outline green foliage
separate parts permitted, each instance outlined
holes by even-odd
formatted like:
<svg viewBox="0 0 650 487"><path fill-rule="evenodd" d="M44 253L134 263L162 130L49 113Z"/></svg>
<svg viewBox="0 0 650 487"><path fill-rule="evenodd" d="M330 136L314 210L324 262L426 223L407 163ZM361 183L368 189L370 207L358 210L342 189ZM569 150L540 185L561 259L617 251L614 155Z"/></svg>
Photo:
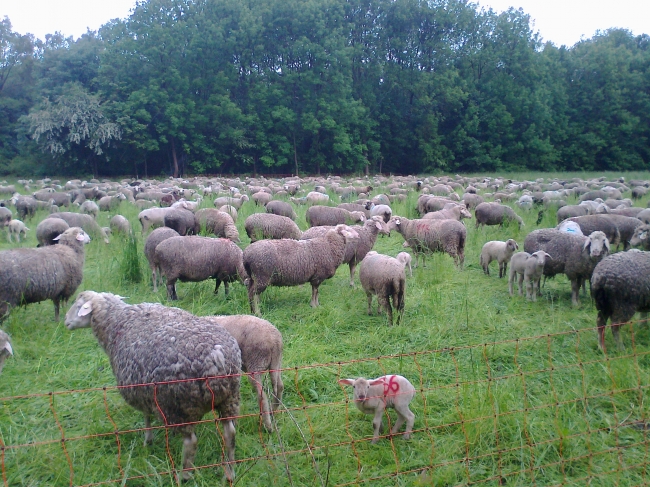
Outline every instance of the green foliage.
<svg viewBox="0 0 650 487"><path fill-rule="evenodd" d="M143 281L143 273L141 261L141 255L138 246L138 240L132 229L128 236L120 259L119 272L126 283L131 283L136 284Z"/></svg>

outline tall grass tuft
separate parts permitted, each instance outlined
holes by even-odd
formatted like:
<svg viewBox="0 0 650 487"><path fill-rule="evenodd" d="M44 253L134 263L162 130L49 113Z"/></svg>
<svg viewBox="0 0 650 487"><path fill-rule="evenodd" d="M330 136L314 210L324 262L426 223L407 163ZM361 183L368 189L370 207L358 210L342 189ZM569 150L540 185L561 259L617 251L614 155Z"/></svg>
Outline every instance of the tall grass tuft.
<svg viewBox="0 0 650 487"><path fill-rule="evenodd" d="M130 283L139 283L143 281L143 273L140 261L140 255L138 249L138 241L133 231L131 231L128 236L120 262L120 274L125 282Z"/></svg>

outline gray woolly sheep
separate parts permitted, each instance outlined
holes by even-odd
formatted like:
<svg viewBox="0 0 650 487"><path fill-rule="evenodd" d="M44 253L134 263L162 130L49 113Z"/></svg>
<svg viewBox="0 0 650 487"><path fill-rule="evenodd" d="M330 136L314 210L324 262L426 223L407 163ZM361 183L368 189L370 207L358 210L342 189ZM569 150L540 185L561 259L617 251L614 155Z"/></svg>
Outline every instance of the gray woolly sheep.
<svg viewBox="0 0 650 487"><path fill-rule="evenodd" d="M497 203L484 202L476 206L475 210L476 224L476 228L482 225L500 225L500 226L509 221L517 221L520 227L525 225L524 224L523 220L515 213L513 209L508 206Z"/></svg>
<svg viewBox="0 0 650 487"><path fill-rule="evenodd" d="M155 260L155 250L158 244L167 239L173 237L177 237L180 235L174 230L167 227L159 227L150 233L145 242L144 249L144 253L152 273L152 277L154 292L157 292L157 288L158 280L160 279L162 284L162 274Z"/></svg>
<svg viewBox="0 0 650 487"><path fill-rule="evenodd" d="M556 227L560 231L574 234L584 236L580 227L576 222L572 221L565 220Z"/></svg>
<svg viewBox="0 0 650 487"><path fill-rule="evenodd" d="M61 212L52 214L47 217L48 219L55 218L64 220L71 227L79 227L81 228L92 237L102 237L105 243L109 244L109 239L105 232L90 215L88 215L70 212Z"/></svg>
<svg viewBox="0 0 650 487"><path fill-rule="evenodd" d="M98 200L98 206L101 211L110 211L114 210L118 208L121 202L127 199L125 195L121 193L119 193L113 196L105 196Z"/></svg>
<svg viewBox="0 0 650 487"><path fill-rule="evenodd" d="M291 204L283 201L277 200L271 200L266 205L266 212L290 218L292 220L296 220L297 216Z"/></svg>
<svg viewBox="0 0 650 487"><path fill-rule="evenodd" d="M323 205L316 205L308 208L306 214L306 221L310 227L319 226L334 226L340 224L359 222L365 221L365 214L362 212L350 212L342 208L322 206Z"/></svg>
<svg viewBox="0 0 650 487"><path fill-rule="evenodd" d="M367 201L363 204L359 201L355 203L342 203L336 206L338 208L342 208L347 210L351 212L355 211L364 213L367 220L371 217L370 213L370 209L373 205L373 202Z"/></svg>
<svg viewBox="0 0 650 487"><path fill-rule="evenodd" d="M584 216L589 213L589 209L584 205L567 205L559 208L556 215L558 224L571 217Z"/></svg>
<svg viewBox="0 0 650 487"><path fill-rule="evenodd" d="M58 237L59 245L30 249L24 248L0 252L0 283L0 321L4 318L10 309L20 304L30 304L50 299L54 302L55 322L59 320L59 307L61 301L65 302L72 296L83 279L84 245L90 241L89 237L81 228L71 227Z"/></svg>
<svg viewBox="0 0 650 487"><path fill-rule="evenodd" d="M12 219L9 223L8 228L7 226L8 232L8 241L13 242L12 238L15 234L16 240L19 244L20 241L20 237L22 234L25 239L29 230L22 221L16 219Z"/></svg>
<svg viewBox="0 0 650 487"><path fill-rule="evenodd" d="M54 239L66 231L70 227L65 220L54 218L46 218L39 223L36 229L36 238L39 243L38 247L53 245L59 243Z"/></svg>
<svg viewBox="0 0 650 487"><path fill-rule="evenodd" d="M8 226L10 221L12 220L12 214L11 210L3 206L0 206L0 226L3 227Z"/></svg>
<svg viewBox="0 0 650 487"><path fill-rule="evenodd" d="M245 249L243 258L245 270L249 277L248 286L248 294L251 310L256 316L260 314L259 297L268 286L295 286L309 282L312 287L311 307L319 306L318 297L318 288L323 281L334 276L336 270L341 264L345 255L346 242L352 238L358 238L358 234L345 225L338 225L335 229L329 230L325 236L312 239L299 241L290 239L274 240L261 240L252 244Z"/></svg>
<svg viewBox="0 0 650 487"><path fill-rule="evenodd" d="M4 364L5 360L11 355L13 355L13 350L11 345L10 338L4 331L0 330L0 372L2 371Z"/></svg>
<svg viewBox="0 0 650 487"><path fill-rule="evenodd" d="M472 217L471 213L467 209L464 205L454 204L450 204L445 206L442 210L435 211L433 212L429 212L422 216L422 219L440 220L451 219L460 221L463 219L471 219Z"/></svg>
<svg viewBox="0 0 650 487"><path fill-rule="evenodd" d="M272 195L266 192L262 191L258 191L251 196L251 198L255 203L258 206L264 206L272 200Z"/></svg>
<svg viewBox="0 0 650 487"><path fill-rule="evenodd" d="M241 195L238 197L219 197L214 200L214 206L219 208L225 205L230 205L237 209L240 209L244 202L249 201L249 197L246 195Z"/></svg>
<svg viewBox="0 0 650 487"><path fill-rule="evenodd" d="M484 202L484 198L477 194L468 193L464 193L460 201L469 209L475 209L477 205Z"/></svg>
<svg viewBox="0 0 650 487"><path fill-rule="evenodd" d="M611 246L618 246L622 240L620 232L616 224L613 220L606 218L606 215L602 214L603 215L589 215L569 218L564 221L572 221L578 224L583 234L588 235L595 231L600 231L605 234Z"/></svg>
<svg viewBox="0 0 650 487"><path fill-rule="evenodd" d="M199 233L199 225L192 211L176 207L170 207L163 217L164 226L176 230L181 236L190 235L195 235Z"/></svg>
<svg viewBox="0 0 650 487"><path fill-rule="evenodd" d="M233 222L236 222L238 218L238 213L237 209L233 206L229 205L224 205L218 208L218 209L223 212L228 213L232 218Z"/></svg>
<svg viewBox="0 0 650 487"><path fill-rule="evenodd" d="M412 259L411 255L407 252L401 252L397 254L396 259L402 263L405 267L405 268L408 267L409 271L409 276L412 277L412 269L411 265Z"/></svg>
<svg viewBox="0 0 650 487"><path fill-rule="evenodd" d="M373 248L379 233L386 235L390 234L387 226L383 221L382 217L376 216L368 220L361 226L352 226L360 238L349 239L346 245L345 254L342 264L348 264L350 271L350 286L354 286L354 275L357 264L363 260L369 251ZM335 226L317 226L309 229L302 234L300 240L307 240L323 236Z"/></svg>
<svg viewBox="0 0 650 487"><path fill-rule="evenodd" d="M517 242L511 238L506 241L490 241L484 244L480 256L480 264L483 269L485 274L489 275L489 265L492 261L497 260L499 267L499 278L505 277L508 264L514 252L519 249Z"/></svg>
<svg viewBox="0 0 650 487"><path fill-rule="evenodd" d="M240 242L239 233L232 218L229 213L212 208L199 209L195 214L195 217L200 226L205 229L205 232L212 233L219 238L227 238L236 243Z"/></svg>
<svg viewBox="0 0 650 487"><path fill-rule="evenodd" d="M588 237L580 236L554 229L540 229L532 232L526 237L523 249L531 254L539 250L543 250L551 255L552 259L546 262L544 268L544 275L550 277L563 272L571 282L572 294L572 302L575 307L579 304L579 290L585 280L589 280L595 267L610 251L610 244L603 232L597 231L591 233Z"/></svg>
<svg viewBox="0 0 650 487"><path fill-rule="evenodd" d="M112 293L81 292L66 315L65 324L69 330L92 327L93 333L108 356L120 393L127 404L143 413L145 425L145 445L153 442L152 416L156 415L164 422L165 428L175 427L183 436L182 480L190 479L198 442L193 426L212 410L221 416L227 462L224 466L226 478L232 482L234 477L235 445L235 417L239 416L241 356L237 342L224 328L180 309L149 303L129 305Z"/></svg>
<svg viewBox="0 0 650 487"><path fill-rule="evenodd" d="M462 223L456 220L429 220L417 219L411 220L398 216L393 216L388 224L389 230L396 229L403 237L405 241L413 250L416 262L415 267L417 267L418 257L422 256L422 264L425 268L425 253L432 252L444 252L451 256L456 264L462 268L464 261L464 249L466 238L466 228Z"/></svg>
<svg viewBox="0 0 650 487"><path fill-rule="evenodd" d="M618 229L621 243L623 243L623 249L628 250L630 246L630 241L632 238L637 227L643 225L643 222L639 219L634 217L630 217L618 214L610 214L612 213L601 216L614 222ZM617 249L618 251L618 244Z"/></svg>
<svg viewBox="0 0 650 487"><path fill-rule="evenodd" d="M404 312L404 300L406 281L404 264L392 257L374 252L370 252L362 261L359 274L359 278L368 301L368 314L372 316L372 296L376 294L378 303L378 315L384 308L387 313L389 324L393 325L393 312L390 302L391 297L393 308L398 312L397 323L398 325Z"/></svg>
<svg viewBox="0 0 650 487"><path fill-rule="evenodd" d="M48 202L53 200L56 205L60 207L68 207L71 202L71 198L69 194L60 192L39 191L32 194L33 198L39 201L44 202Z"/></svg>
<svg viewBox="0 0 650 487"><path fill-rule="evenodd" d="M272 431L271 415L281 404L284 387L281 376L283 345L282 335L276 327L266 320L250 315L233 315L229 316L206 316L205 319L217 323L225 328L236 340L241 351L242 370L247 373L250 382L257 394L260 411L264 426L268 431ZM268 370L273 394L270 408L268 399L262 386L262 374Z"/></svg>
<svg viewBox="0 0 650 487"><path fill-rule="evenodd" d="M611 319L611 327L617 346L620 350L624 349L619 330L622 325L631 320L636 312L642 312L642 319L647 319L647 314L650 309L650 252L633 250L625 252L617 253L607 257L600 262L594 270L591 281L591 293L598 311L597 322L600 348L605 352L605 330L608 320Z"/></svg>
<svg viewBox="0 0 650 487"><path fill-rule="evenodd" d="M130 223L124 216L120 215L115 215L110 219L109 226L112 232L116 233L129 234L131 229Z"/></svg>
<svg viewBox="0 0 650 487"><path fill-rule="evenodd" d="M187 237L180 236L166 239L156 246L154 256L154 263L166 278L168 298L172 300L178 300L174 283L179 279L183 282L197 282L213 278L217 281L213 292L217 295L221 282L224 282L225 294L228 295L229 289L228 283L238 280L243 284L247 276L242 263L242 250L234 243L227 239L195 236Z"/></svg>
<svg viewBox="0 0 650 487"><path fill-rule="evenodd" d="M388 224L388 222L392 216L392 209L387 205L375 205L370 208L370 216L381 216L384 222Z"/></svg>
<svg viewBox="0 0 650 487"><path fill-rule="evenodd" d="M98 206L95 202L90 200L85 200L80 206L80 213L91 215L95 220L98 215L100 210Z"/></svg>
<svg viewBox="0 0 650 487"><path fill-rule="evenodd" d="M383 416L385 408L394 408L397 413L398 418L391 430L391 434L395 435L406 422L406 428L403 438L409 440L414 424L415 416L409 408L409 404L416 395L416 391L412 384L405 378L399 375L387 375L378 378L368 380L362 377L355 379L339 379L339 384L352 386L354 390L353 396L356 407L364 414L373 414L373 437L372 444L376 444L383 431Z"/></svg>
<svg viewBox="0 0 650 487"><path fill-rule="evenodd" d="M300 239L302 233L296 224L291 218L270 213L255 213L246 218L244 226L246 232L252 243L262 239L292 239L296 240Z"/></svg>
<svg viewBox="0 0 650 487"><path fill-rule="evenodd" d="M646 224L637 227L633 236L629 243L633 247L641 247L645 251L650 250L650 225Z"/></svg>

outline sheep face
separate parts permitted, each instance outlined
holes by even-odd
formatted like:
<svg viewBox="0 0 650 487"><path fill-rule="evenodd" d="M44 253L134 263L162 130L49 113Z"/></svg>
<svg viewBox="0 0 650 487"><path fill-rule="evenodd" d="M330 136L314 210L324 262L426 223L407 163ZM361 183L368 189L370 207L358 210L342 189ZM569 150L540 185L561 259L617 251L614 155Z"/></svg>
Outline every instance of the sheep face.
<svg viewBox="0 0 650 487"><path fill-rule="evenodd" d="M512 239L508 239L510 240L507 240L506 245L507 250L514 252L518 250L518 245L516 241Z"/></svg>
<svg viewBox="0 0 650 487"><path fill-rule="evenodd" d="M378 384L383 384L383 381L381 379L377 379L370 381L362 377L355 379L340 379L338 384L352 386L354 391L354 399L355 403L361 403L369 398L369 394L370 386Z"/></svg>
<svg viewBox="0 0 650 487"><path fill-rule="evenodd" d="M607 255L610 251L610 244L606 236L603 232L599 231L595 231L589 235L585 242L583 246L583 250L588 250L590 257L595 258L603 257Z"/></svg>
<svg viewBox="0 0 650 487"><path fill-rule="evenodd" d="M93 309L92 300L94 293L83 292L79 294L76 300L66 314L65 319L65 325L70 330L82 328L86 328L91 326L92 313Z"/></svg>

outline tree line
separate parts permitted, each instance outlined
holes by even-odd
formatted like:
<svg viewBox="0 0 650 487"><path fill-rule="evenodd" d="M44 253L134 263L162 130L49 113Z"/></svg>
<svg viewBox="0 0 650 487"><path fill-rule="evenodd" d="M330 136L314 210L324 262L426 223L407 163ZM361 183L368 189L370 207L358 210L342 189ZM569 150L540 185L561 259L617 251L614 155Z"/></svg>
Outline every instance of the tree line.
<svg viewBox="0 0 650 487"><path fill-rule="evenodd" d="M185 173L406 173L533 170L647 170L650 159L650 36L613 28L569 47L542 43L525 11L512 9L499 14L464 0L150 0L138 2L130 17L112 21L76 39L55 32L43 41L13 31L9 18L0 21L0 174L178 175Z"/></svg>

